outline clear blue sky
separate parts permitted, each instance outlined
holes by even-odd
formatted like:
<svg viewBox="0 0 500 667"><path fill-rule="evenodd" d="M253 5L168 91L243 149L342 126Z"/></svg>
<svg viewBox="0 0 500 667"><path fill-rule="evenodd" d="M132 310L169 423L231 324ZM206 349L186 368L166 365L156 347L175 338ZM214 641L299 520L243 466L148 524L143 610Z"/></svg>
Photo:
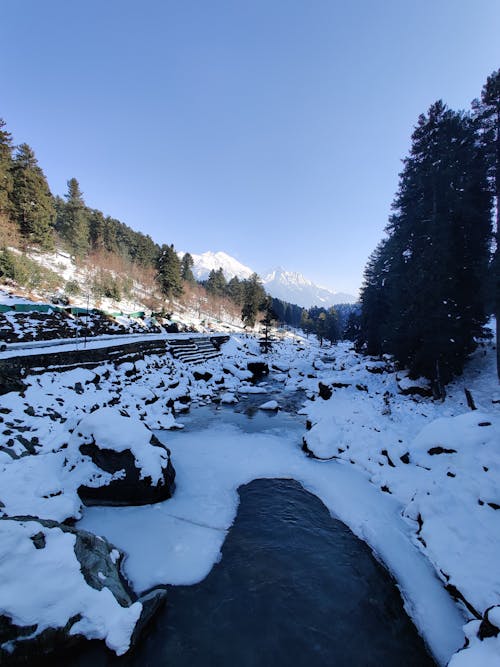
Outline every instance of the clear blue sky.
<svg viewBox="0 0 500 667"><path fill-rule="evenodd" d="M382 235L417 115L440 97L452 108L466 108L479 93L488 74L500 67L500 0L141 0L2 0L0 7L0 113L17 142L31 144L55 194L64 194L68 178L77 177L89 206L98 208L156 239L195 253L222 249L260 272L279 264L336 290L353 292L359 287L366 259Z"/></svg>

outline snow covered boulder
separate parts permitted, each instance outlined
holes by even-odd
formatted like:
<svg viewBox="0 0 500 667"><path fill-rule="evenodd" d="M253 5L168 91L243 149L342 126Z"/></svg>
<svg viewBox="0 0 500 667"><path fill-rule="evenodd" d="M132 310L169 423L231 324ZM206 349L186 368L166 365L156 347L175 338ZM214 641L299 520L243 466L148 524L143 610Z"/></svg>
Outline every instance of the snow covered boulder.
<svg viewBox="0 0 500 667"><path fill-rule="evenodd" d="M277 412L279 409L279 405L276 400L271 400L259 405L259 409L261 410L268 411L273 411Z"/></svg>
<svg viewBox="0 0 500 667"><path fill-rule="evenodd" d="M322 460L328 460L336 457L346 449L346 445L343 441L343 431L333 414L326 414L321 420L313 425L309 424L310 427L307 432L303 437L303 443L302 450L309 456Z"/></svg>
<svg viewBox="0 0 500 667"><path fill-rule="evenodd" d="M234 393L230 392L224 392L220 397L220 402L223 404L234 404L238 402L238 400Z"/></svg>
<svg viewBox="0 0 500 667"><path fill-rule="evenodd" d="M121 553L105 540L90 533L52 521L21 517L11 518L1 517L0 522L0 664L18 663L29 664L56 651L63 652L86 638L104 640L107 646L119 655L125 653L165 598L165 591L157 590L140 599L131 593L120 572Z"/></svg>
<svg viewBox="0 0 500 667"><path fill-rule="evenodd" d="M132 505L148 504L161 501L171 497L174 487L175 471L170 459L170 452L141 421L122 415L117 408L103 408L85 416L75 428L70 445L78 448L81 453L90 458L97 468L113 475L105 484L88 482L79 487L78 492L85 504Z"/></svg>

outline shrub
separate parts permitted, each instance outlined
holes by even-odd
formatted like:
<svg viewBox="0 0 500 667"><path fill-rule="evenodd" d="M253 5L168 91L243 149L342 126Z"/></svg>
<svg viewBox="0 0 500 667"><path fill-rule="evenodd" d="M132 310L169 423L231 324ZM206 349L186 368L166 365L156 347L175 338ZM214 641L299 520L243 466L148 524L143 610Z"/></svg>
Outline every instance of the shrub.
<svg viewBox="0 0 500 667"><path fill-rule="evenodd" d="M75 280L70 280L66 282L65 289L65 293L69 296L76 296L80 294L81 293L81 289L79 283Z"/></svg>

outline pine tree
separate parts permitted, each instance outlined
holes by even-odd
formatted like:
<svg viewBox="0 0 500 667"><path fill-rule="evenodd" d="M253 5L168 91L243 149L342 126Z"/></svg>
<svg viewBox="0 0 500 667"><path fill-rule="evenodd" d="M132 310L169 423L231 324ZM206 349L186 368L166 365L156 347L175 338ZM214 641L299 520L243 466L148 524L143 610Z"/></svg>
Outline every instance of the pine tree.
<svg viewBox="0 0 500 667"><path fill-rule="evenodd" d="M488 162L488 174L495 205L495 233L496 239L495 252L490 265L489 280L490 301L496 318L497 374L500 382L500 70L496 70L488 77L481 94L481 99L473 101L473 109L480 128L482 143L485 149Z"/></svg>
<svg viewBox="0 0 500 667"><path fill-rule="evenodd" d="M13 180L12 171L13 164L12 161L12 138L10 133L4 129L6 124L4 120L0 118L0 214L10 218L12 211Z"/></svg>
<svg viewBox="0 0 500 667"><path fill-rule="evenodd" d="M194 284L196 281L192 270L194 265L194 260L190 253L185 253L182 258L181 263L181 275L182 279L192 284Z"/></svg>
<svg viewBox="0 0 500 667"><path fill-rule="evenodd" d="M307 338L314 329L314 324L307 309L303 309L301 314L300 327L306 334Z"/></svg>
<svg viewBox="0 0 500 667"><path fill-rule="evenodd" d="M365 268L360 300L361 301L360 330L356 341L358 346L362 348L368 355L381 355L386 343L384 336L384 329L388 314L388 301L387 276L389 265L389 257L390 253L387 249L388 242L384 239L377 247L371 255Z"/></svg>
<svg viewBox="0 0 500 667"><path fill-rule="evenodd" d="M78 257L83 257L88 253L90 246L89 221L90 216L85 204L79 184L76 178L71 178L67 183L68 187L68 191L65 196L66 202L62 212L62 219L58 222L58 226L61 236L68 244L72 252Z"/></svg>
<svg viewBox="0 0 500 667"><path fill-rule="evenodd" d="M208 279L206 283L206 288L207 292L217 297L222 297L226 294L226 290L227 286L226 279L224 275L222 267L218 267L220 268L217 270L212 269L209 274Z"/></svg>
<svg viewBox="0 0 500 667"><path fill-rule="evenodd" d="M26 243L38 245L45 249L52 249L54 244L53 235L53 227L55 216L54 201L44 174L38 164L33 151L27 144L21 144L18 148L14 157L12 166L13 184L12 196L14 217L18 224L21 233Z"/></svg>
<svg viewBox="0 0 500 667"><path fill-rule="evenodd" d="M262 307L266 299L266 294L260 282L258 275L254 273L248 280L243 281L244 288L242 310L242 318L245 326L254 327L259 309Z"/></svg>
<svg viewBox="0 0 500 667"><path fill-rule="evenodd" d="M227 282L226 292L228 296L236 305L241 306L243 298L243 285L236 275L230 279L228 283Z"/></svg>
<svg viewBox="0 0 500 667"><path fill-rule="evenodd" d="M276 314L273 309L273 301L272 297L268 296L263 304L264 312L264 317L259 321L263 326L262 332L263 336L260 341L261 350L265 353L269 352L272 347L272 341L270 333L272 325L276 322L277 318Z"/></svg>
<svg viewBox="0 0 500 667"><path fill-rule="evenodd" d="M406 159L387 232L389 236L379 247L367 268L362 296L362 324L367 350L372 353L390 352L415 375L421 374L433 379L436 395L443 395L442 387L455 374L461 372L465 359L474 346L474 337L480 334L485 321L483 287L487 265L491 230L489 209L491 202L487 184L484 152L480 149L474 124L469 116L449 110L440 100L430 107L428 114L420 116L413 135L410 155Z"/></svg>
<svg viewBox="0 0 500 667"><path fill-rule="evenodd" d="M165 244L161 246L157 269L157 280L164 295L169 299L178 297L183 293L181 274L181 263L175 250L173 245L169 246Z"/></svg>

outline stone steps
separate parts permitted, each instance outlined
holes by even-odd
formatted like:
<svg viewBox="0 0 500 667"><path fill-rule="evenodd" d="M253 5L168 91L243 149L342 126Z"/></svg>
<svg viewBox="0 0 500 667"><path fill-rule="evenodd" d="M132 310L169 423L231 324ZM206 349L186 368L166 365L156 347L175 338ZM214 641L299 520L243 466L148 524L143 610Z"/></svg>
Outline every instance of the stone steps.
<svg viewBox="0 0 500 667"><path fill-rule="evenodd" d="M221 354L218 348L212 343L211 339L198 339L194 338L192 339L178 340L170 342L169 346L169 350L174 358L187 364L199 364L219 356Z"/></svg>

